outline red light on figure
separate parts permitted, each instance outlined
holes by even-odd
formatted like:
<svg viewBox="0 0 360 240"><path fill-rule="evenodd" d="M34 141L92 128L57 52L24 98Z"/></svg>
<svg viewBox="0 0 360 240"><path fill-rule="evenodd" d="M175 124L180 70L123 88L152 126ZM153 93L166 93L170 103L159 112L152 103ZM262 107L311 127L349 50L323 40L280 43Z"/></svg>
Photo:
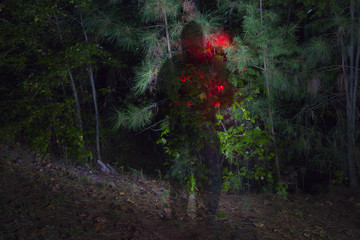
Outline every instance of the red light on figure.
<svg viewBox="0 0 360 240"><path fill-rule="evenodd" d="M214 42L213 40L214 44L214 45L222 47L229 47L231 43L230 44L230 39L228 35L225 33L218 33L220 34L215 35Z"/></svg>
<svg viewBox="0 0 360 240"><path fill-rule="evenodd" d="M207 57L212 57L213 55L213 44L211 43L211 39L207 37L206 41L205 46L204 52Z"/></svg>
<svg viewBox="0 0 360 240"><path fill-rule="evenodd" d="M221 86L217 86L218 90L218 94L219 93L224 90L224 88L222 84Z"/></svg>

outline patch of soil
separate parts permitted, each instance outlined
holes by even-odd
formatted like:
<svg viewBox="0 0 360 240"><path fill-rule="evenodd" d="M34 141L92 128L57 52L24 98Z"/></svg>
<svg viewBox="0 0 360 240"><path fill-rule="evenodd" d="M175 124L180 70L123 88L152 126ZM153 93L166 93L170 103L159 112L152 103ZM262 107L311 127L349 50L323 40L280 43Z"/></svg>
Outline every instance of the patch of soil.
<svg viewBox="0 0 360 240"><path fill-rule="evenodd" d="M84 167L65 165L54 159L39 159L28 151L0 145L0 240L5 239L121 239L159 240L164 239L174 240L201 239L277 239L360 239L360 195L344 189L335 194L315 196L305 195L291 195L288 200L269 194L246 194L238 195L222 193L218 217L219 227L208 226L204 220L189 217L185 219L171 218L168 206L168 184L163 181L145 179L142 175L132 176L128 174L106 174Z"/></svg>

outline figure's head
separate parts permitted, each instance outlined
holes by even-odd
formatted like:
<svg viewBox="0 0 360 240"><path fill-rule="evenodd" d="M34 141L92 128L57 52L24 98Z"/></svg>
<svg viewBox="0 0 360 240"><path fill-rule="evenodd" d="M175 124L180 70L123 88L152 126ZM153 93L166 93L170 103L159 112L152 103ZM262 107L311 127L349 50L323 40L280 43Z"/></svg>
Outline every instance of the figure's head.
<svg viewBox="0 0 360 240"><path fill-rule="evenodd" d="M204 35L202 29L200 25L194 21L189 21L184 27L182 31L181 36L182 50L184 55L188 58L202 59L204 55Z"/></svg>

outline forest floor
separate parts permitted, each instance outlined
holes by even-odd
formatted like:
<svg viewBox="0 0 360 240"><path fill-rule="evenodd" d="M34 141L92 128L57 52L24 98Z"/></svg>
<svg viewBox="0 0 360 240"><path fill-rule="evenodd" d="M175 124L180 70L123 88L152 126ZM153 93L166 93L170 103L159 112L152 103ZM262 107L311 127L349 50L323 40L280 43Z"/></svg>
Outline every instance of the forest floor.
<svg viewBox="0 0 360 240"><path fill-rule="evenodd" d="M0 145L0 240L15 239L117 239L165 240L236 239L292 239L360 239L360 195L344 189L332 194L314 196L302 194L290 195L287 200L271 194L249 194L235 195L222 193L218 218L219 228L214 232L203 220L190 217L182 220L169 218L169 209L167 204L168 184L164 181L144 178L141 174L106 174L83 167L77 167L59 163L53 159L39 159L29 152L19 148Z"/></svg>

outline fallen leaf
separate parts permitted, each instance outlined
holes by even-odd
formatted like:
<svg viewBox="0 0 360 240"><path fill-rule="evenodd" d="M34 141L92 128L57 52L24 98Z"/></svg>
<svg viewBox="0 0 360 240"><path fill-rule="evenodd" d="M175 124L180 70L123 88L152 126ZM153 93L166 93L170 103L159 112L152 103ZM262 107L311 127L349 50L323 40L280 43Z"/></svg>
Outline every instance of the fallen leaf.
<svg viewBox="0 0 360 240"><path fill-rule="evenodd" d="M271 202L265 199L264 200L264 205L270 205L271 203Z"/></svg>
<svg viewBox="0 0 360 240"><path fill-rule="evenodd" d="M97 229L95 230L102 231L105 229L105 224L103 223L97 223L93 225L95 226L94 227Z"/></svg>
<svg viewBox="0 0 360 240"><path fill-rule="evenodd" d="M258 224L253 224L258 228L263 228L266 226L262 223L256 223Z"/></svg>
<svg viewBox="0 0 360 240"><path fill-rule="evenodd" d="M121 195L125 195L125 193L123 192L118 193Z"/></svg>
<svg viewBox="0 0 360 240"><path fill-rule="evenodd" d="M322 230L324 229L320 226L315 225L316 230Z"/></svg>
<svg viewBox="0 0 360 240"><path fill-rule="evenodd" d="M171 209L169 208L164 208L164 210L166 217L170 217L171 213Z"/></svg>
<svg viewBox="0 0 360 240"><path fill-rule="evenodd" d="M55 206L51 204L47 206L47 209L55 209Z"/></svg>
<svg viewBox="0 0 360 240"><path fill-rule="evenodd" d="M127 202L131 203L135 205L137 205L135 202L130 199L127 199Z"/></svg>
<svg viewBox="0 0 360 240"><path fill-rule="evenodd" d="M83 212L84 213L80 213L79 216L82 217L87 217L87 213Z"/></svg>
<svg viewBox="0 0 360 240"><path fill-rule="evenodd" d="M95 218L95 220L96 222L101 223L105 223L106 222L106 218L104 217L99 217L101 216Z"/></svg>
<svg viewBox="0 0 360 240"><path fill-rule="evenodd" d="M127 209L127 207L125 206L120 206L119 209L123 211L126 211Z"/></svg>
<svg viewBox="0 0 360 240"><path fill-rule="evenodd" d="M303 235L307 238L310 238L311 236L311 234L307 232L306 231Z"/></svg>
<svg viewBox="0 0 360 240"><path fill-rule="evenodd" d="M231 212L231 214L237 215L241 215L241 210L239 209L233 209Z"/></svg>

